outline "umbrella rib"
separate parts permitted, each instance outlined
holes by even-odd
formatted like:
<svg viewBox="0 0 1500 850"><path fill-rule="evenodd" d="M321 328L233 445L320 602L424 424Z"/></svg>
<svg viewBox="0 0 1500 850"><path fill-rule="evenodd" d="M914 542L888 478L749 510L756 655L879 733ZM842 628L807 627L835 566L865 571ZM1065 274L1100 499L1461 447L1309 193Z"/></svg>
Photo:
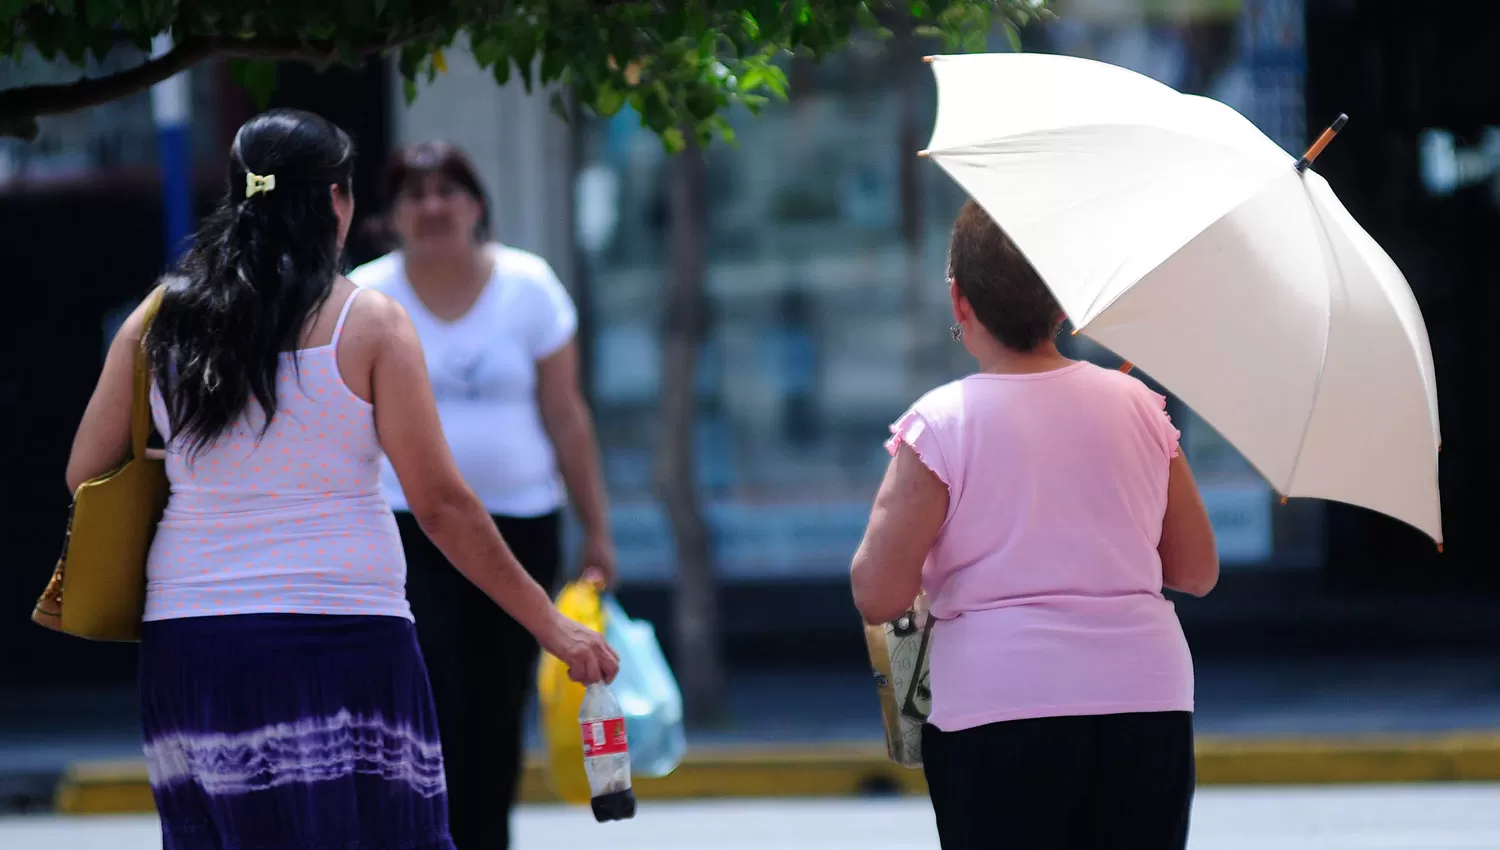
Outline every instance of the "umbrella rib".
<svg viewBox="0 0 1500 850"><path fill-rule="evenodd" d="M1305 449L1323 385L1332 330L1333 290L1331 285L1325 288L1327 301L1323 347L1307 415L1292 466L1288 474L1285 485L1281 490L1284 496L1291 496L1293 486ZM1345 275L1326 222L1320 213L1318 206L1307 192L1305 181L1302 186L1323 244L1331 258L1338 285L1342 290L1345 284Z"/></svg>
<svg viewBox="0 0 1500 850"><path fill-rule="evenodd" d="M1075 321L1075 333L1082 333L1091 322L1110 309L1113 305L1154 272L1198 238L1225 218L1247 203L1270 185L1269 183L1246 193L1244 197L1228 207L1225 211L1190 236L1178 247L1145 273L1127 286L1121 288L1101 307L1097 307L1099 300L1103 295L1103 289L1096 293L1085 311L1086 320L1080 325Z"/></svg>
<svg viewBox="0 0 1500 850"><path fill-rule="evenodd" d="M1259 155L1237 145L1229 144L1216 137L1185 132L1181 127L1130 121L1096 121L1075 123L1041 129L1027 129L1013 130L985 138L939 148L928 147L921 152L929 159L978 154L991 154L996 152L996 148L1014 139L1047 136L1067 131L1085 129L1140 129L1166 132L1229 153L1242 156L1254 156ZM1266 150L1276 150L1287 163L1295 164L1294 158L1272 142Z"/></svg>

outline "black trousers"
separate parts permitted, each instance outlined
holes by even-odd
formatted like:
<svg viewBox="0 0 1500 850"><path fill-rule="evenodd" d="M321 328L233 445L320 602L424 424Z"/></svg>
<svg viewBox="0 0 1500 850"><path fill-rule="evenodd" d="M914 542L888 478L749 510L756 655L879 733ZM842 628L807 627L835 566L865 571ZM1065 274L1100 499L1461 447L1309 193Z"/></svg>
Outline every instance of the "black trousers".
<svg viewBox="0 0 1500 850"><path fill-rule="evenodd" d="M450 831L458 850L506 850L510 843L509 821L524 763L524 709L533 690L538 641L458 572L421 530L411 513L396 513L407 564L407 593L416 621L418 639L429 672L437 714L448 789ZM561 512L534 518L493 517L496 525L521 564L545 588L552 592L558 579L561 557Z"/></svg>
<svg viewBox="0 0 1500 850"><path fill-rule="evenodd" d="M1191 807L1196 781L1191 712L1166 712L1029 719L996 723L948 733L929 725L923 728L922 757L942 850L1182 850L1186 847Z"/></svg>

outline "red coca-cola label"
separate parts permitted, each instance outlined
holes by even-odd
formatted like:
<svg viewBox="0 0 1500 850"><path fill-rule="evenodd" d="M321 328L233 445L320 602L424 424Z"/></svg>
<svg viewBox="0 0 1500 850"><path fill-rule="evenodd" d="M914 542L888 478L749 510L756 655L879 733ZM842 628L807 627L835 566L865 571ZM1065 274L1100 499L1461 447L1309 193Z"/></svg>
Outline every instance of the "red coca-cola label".
<svg viewBox="0 0 1500 850"><path fill-rule="evenodd" d="M624 718L610 718L581 723L583 747L583 753L586 758L621 754L629 752Z"/></svg>

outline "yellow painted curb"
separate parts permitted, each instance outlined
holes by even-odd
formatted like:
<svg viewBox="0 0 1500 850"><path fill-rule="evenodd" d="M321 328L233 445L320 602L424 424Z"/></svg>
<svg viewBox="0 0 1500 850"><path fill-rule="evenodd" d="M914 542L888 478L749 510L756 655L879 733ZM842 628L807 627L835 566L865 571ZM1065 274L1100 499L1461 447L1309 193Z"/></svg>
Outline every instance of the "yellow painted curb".
<svg viewBox="0 0 1500 850"><path fill-rule="evenodd" d="M1319 738L1251 741L1215 738L1198 743L1199 784L1212 785L1353 783L1358 782L1399 783L1442 781L1500 781L1500 732L1480 732L1427 736L1370 736L1354 738Z"/></svg>
<svg viewBox="0 0 1500 850"><path fill-rule="evenodd" d="M81 763L70 766L61 779L54 796L54 810L64 814L118 814L153 813L155 808L144 762L136 761L120 762L95 762Z"/></svg>
<svg viewBox="0 0 1500 850"><path fill-rule="evenodd" d="M1266 740L1201 738L1197 747L1199 780L1204 785L1355 783L1360 782L1500 781L1500 736L1500 732L1426 736ZM634 790L641 799L679 799L783 797L845 797L871 793L925 794L922 772L889 763L882 745L857 743L767 747L700 747L692 750L682 766L667 778L637 780ZM74 765L62 777L54 800L57 812L69 814L152 813L154 806L143 762L94 762ZM530 757L519 793L526 803L557 802L546 785L542 760Z"/></svg>

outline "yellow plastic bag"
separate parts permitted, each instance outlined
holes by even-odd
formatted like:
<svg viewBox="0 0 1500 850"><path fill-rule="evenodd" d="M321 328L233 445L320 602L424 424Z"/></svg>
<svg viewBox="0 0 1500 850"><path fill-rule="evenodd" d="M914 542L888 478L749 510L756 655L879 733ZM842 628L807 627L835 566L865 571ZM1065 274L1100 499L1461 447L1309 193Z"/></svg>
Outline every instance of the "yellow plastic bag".
<svg viewBox="0 0 1500 850"><path fill-rule="evenodd" d="M543 652L538 669L539 720L547 754L546 783L560 799L568 803L587 804L592 797L584 770L579 717L585 687L569 679L567 666L553 655ZM591 582L575 581L565 586L557 597L556 606L563 615L603 634L605 623L599 588Z"/></svg>

